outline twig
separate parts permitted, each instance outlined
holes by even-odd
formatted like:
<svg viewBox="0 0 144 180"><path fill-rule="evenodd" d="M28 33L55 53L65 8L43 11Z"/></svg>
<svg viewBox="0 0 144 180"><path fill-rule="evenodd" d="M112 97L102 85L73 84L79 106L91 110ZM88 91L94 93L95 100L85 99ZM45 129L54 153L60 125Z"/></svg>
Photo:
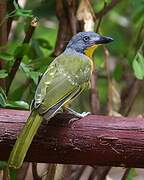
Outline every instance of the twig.
<svg viewBox="0 0 144 180"><path fill-rule="evenodd" d="M37 168L37 163L33 162L32 164L32 168L33 180L42 180L42 178L38 175Z"/></svg>
<svg viewBox="0 0 144 180"><path fill-rule="evenodd" d="M14 80L17 70L18 70L23 57L24 56L18 55L18 57L15 57L15 61L8 76L7 81L6 94L8 94L9 90L13 80ZM38 21L36 18L32 18L34 19L32 20L30 25L26 33L25 37L23 41L23 44L31 42L30 41L32 36L37 25Z"/></svg>
<svg viewBox="0 0 144 180"><path fill-rule="evenodd" d="M25 178L26 178L29 167L29 164L31 163L25 162L22 166L22 168L18 170L17 177L18 180L25 180Z"/></svg>
<svg viewBox="0 0 144 180"><path fill-rule="evenodd" d="M98 171L97 173L96 169L92 169L92 171L89 177L88 176L88 180L94 180L97 175L98 177Z"/></svg>
<svg viewBox="0 0 144 180"><path fill-rule="evenodd" d="M85 165L81 166L78 170L75 170L74 174L71 175L70 180L79 180L82 175L84 172L87 166Z"/></svg>
<svg viewBox="0 0 144 180"><path fill-rule="evenodd" d="M104 46L103 45L105 60L105 68L107 76L108 84L108 112L112 112L110 111L113 110L112 105L113 107L113 103L112 100L113 102L112 98L113 94L112 93L112 88L111 90L112 86L111 77L110 76L108 64L108 59L109 53L108 49Z"/></svg>
<svg viewBox="0 0 144 180"><path fill-rule="evenodd" d="M105 180L106 178L106 177L111 169L111 167L109 166L97 167L99 166L91 166L95 169L95 173L94 171L93 174L92 173L91 178L95 176L96 175L97 176L97 180Z"/></svg>
<svg viewBox="0 0 144 180"><path fill-rule="evenodd" d="M97 73L95 68L95 64L94 67L94 69L92 73L91 80L91 89L90 100L91 110L92 114L98 114L100 109L100 105L98 92L96 83L97 81Z"/></svg>
<svg viewBox="0 0 144 180"><path fill-rule="evenodd" d="M70 180L70 177L72 173L72 165L63 165L63 168L61 180L68 180L66 179Z"/></svg>
<svg viewBox="0 0 144 180"><path fill-rule="evenodd" d="M111 167L109 166L107 167L103 167L102 172L100 176L100 178L99 176L97 180L105 180L106 178L106 177L111 169Z"/></svg>
<svg viewBox="0 0 144 180"><path fill-rule="evenodd" d="M96 13L95 14L97 19L103 16L104 16L112 9L119 3L123 1L121 0L112 0L112 2L103 9L100 11Z"/></svg>
<svg viewBox="0 0 144 180"><path fill-rule="evenodd" d="M143 81L138 80L136 79L131 86L127 89L127 93L125 93L125 94L122 98L122 104L120 109L120 113L123 115L127 116L130 112L133 104L136 98L140 91L143 84Z"/></svg>
<svg viewBox="0 0 144 180"><path fill-rule="evenodd" d="M127 178L131 169L132 168L127 168L124 173L123 178L122 176L121 180L127 180Z"/></svg>
<svg viewBox="0 0 144 180"><path fill-rule="evenodd" d="M8 38L11 28L12 22L14 17L12 16L13 17L9 17L7 21L7 38ZM8 4L7 9L8 7L8 14L10 12L14 12L15 8L13 2L14 1L9 1ZM19 0L15 0L17 4L18 1Z"/></svg>
<svg viewBox="0 0 144 180"><path fill-rule="evenodd" d="M100 27L100 25L102 21L103 16L100 16L98 19L99 19L98 24L97 22L96 32L98 32ZM108 3L104 2L103 10L106 8L107 4ZM96 19L98 18L96 18L94 18Z"/></svg>
<svg viewBox="0 0 144 180"><path fill-rule="evenodd" d="M66 5L65 10L66 10L66 14L68 15L69 22L72 34L73 35L75 35L77 32L77 20L75 15L76 13L76 1L72 1L66 0L68 1L64 1Z"/></svg>
<svg viewBox="0 0 144 180"><path fill-rule="evenodd" d="M54 180L55 175L57 166L57 164L49 164L48 166L46 178L44 179L49 180Z"/></svg>

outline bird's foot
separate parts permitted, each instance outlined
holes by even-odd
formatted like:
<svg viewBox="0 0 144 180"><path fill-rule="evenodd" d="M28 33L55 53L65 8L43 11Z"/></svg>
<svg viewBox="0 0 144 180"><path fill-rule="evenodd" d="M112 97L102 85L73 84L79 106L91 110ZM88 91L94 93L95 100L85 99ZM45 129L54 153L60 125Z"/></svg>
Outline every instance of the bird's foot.
<svg viewBox="0 0 144 180"><path fill-rule="evenodd" d="M83 112L82 114L72 110L73 109L69 109L73 111L72 112L68 111L70 113L75 115L77 117L75 117L68 121L70 122L68 124L70 125L74 122L78 120L80 118L82 118L92 113L88 112Z"/></svg>
<svg viewBox="0 0 144 180"><path fill-rule="evenodd" d="M81 113L81 116L84 117L91 114L90 112L85 112Z"/></svg>
<svg viewBox="0 0 144 180"><path fill-rule="evenodd" d="M72 114L79 118L82 118L92 113L88 112L79 113L70 108L65 108L65 110L71 114Z"/></svg>

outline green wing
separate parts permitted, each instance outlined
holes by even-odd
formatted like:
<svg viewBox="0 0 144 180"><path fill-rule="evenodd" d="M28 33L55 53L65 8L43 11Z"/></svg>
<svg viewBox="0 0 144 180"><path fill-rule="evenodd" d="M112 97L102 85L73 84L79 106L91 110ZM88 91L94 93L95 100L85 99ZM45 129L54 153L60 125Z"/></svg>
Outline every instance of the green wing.
<svg viewBox="0 0 144 180"><path fill-rule="evenodd" d="M91 63L90 63L88 58L79 56L80 55L67 54L63 53L52 62L45 73L43 75L38 85L35 96L34 103L34 108L38 110L38 112L42 115L46 113L47 113L47 116L51 117L58 109L75 96L75 95L80 93L89 80L90 75L91 71Z"/></svg>

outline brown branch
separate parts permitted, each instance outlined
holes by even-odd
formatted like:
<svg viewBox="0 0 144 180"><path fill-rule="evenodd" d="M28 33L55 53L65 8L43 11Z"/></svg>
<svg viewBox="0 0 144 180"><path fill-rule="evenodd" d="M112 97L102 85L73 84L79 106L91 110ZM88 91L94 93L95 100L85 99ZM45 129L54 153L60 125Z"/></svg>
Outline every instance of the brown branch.
<svg viewBox="0 0 144 180"><path fill-rule="evenodd" d="M67 16L68 14L68 19L70 26L72 34L73 35L75 35L77 32L77 25L76 10L76 1L74 0L71 1L69 0L65 1L64 0L65 4L66 8L65 6L66 14Z"/></svg>
<svg viewBox="0 0 144 180"><path fill-rule="evenodd" d="M17 55L19 56L15 58L15 61L8 76L7 81L6 93L8 94L9 90L13 80L14 80L16 73L19 68L20 64L22 60L23 56L19 55ZM22 44L29 43L31 39L34 32L36 25L37 27L37 22L38 22L36 18L34 18L31 22L29 28L28 28L24 39Z"/></svg>
<svg viewBox="0 0 144 180"><path fill-rule="evenodd" d="M92 165L115 166L144 167L144 123L144 118L134 118L114 117L106 116L90 115L86 117L73 122L69 124L68 121L72 119L72 115L68 114L58 114L54 119L47 124L47 122L43 122L32 144L31 145L26 157L26 161L41 162L57 163L72 164L88 164ZM29 112L16 110L0 109L0 160L7 160L9 156L11 150L15 142L16 138L27 119Z"/></svg>
<svg viewBox="0 0 144 180"><path fill-rule="evenodd" d="M57 37L55 48L53 54L52 52L52 56L58 56L64 49L67 43L70 39L72 35L71 28L69 22L68 16L67 16L65 7L64 3L65 4L63 0L56 0L56 15L59 21L59 25Z"/></svg>
<svg viewBox="0 0 144 180"><path fill-rule="evenodd" d="M104 8L100 11L96 13L95 12L96 19L98 19L102 17L103 16L104 16L112 9L119 3L123 1L121 0L112 0L112 2L106 6L104 7L106 8Z"/></svg>
<svg viewBox="0 0 144 180"><path fill-rule="evenodd" d="M65 49L66 45L71 38L78 30L78 23L76 17L77 1L75 0L71 1L67 0L56 0L56 15L59 21L59 25L57 37L55 48L53 54L52 52L52 56L57 56Z"/></svg>
<svg viewBox="0 0 144 180"><path fill-rule="evenodd" d="M33 180L42 180L42 178L38 175L37 168L37 163L33 162L32 164L32 168Z"/></svg>

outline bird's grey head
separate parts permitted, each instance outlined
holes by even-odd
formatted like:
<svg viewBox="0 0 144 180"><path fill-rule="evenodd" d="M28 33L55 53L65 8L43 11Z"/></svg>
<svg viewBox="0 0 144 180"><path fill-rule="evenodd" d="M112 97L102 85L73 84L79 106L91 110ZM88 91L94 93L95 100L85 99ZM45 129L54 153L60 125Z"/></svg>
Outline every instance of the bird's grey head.
<svg viewBox="0 0 144 180"><path fill-rule="evenodd" d="M75 50L77 52L85 54L85 50L94 46L94 44L96 48L97 45L104 44L108 43L112 41L113 41L113 39L109 37L103 36L100 35L94 32L80 32L78 33L72 37L72 38L69 42L66 48L66 50L70 50L68 49Z"/></svg>

